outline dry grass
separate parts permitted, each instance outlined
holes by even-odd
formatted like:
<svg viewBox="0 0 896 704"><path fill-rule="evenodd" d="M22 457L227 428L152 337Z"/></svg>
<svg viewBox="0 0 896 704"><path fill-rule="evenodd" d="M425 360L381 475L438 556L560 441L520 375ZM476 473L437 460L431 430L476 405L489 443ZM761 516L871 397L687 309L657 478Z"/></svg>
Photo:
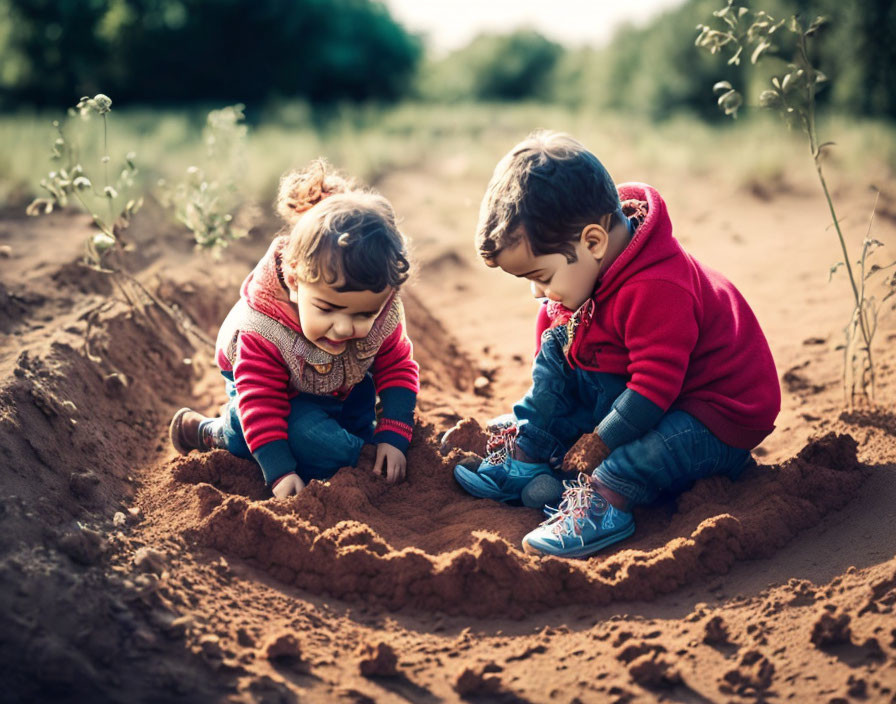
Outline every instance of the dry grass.
<svg viewBox="0 0 896 704"><path fill-rule="evenodd" d="M268 112L249 130L249 165L244 184L246 197L268 203L280 172L321 155L371 184L395 169L413 168L426 162L466 155L465 168L470 176L485 181L500 155L535 127L570 131L598 155L618 180L651 180L709 175L735 186L756 191L768 186L811 188L812 166L801 134L789 133L766 114L712 127L681 115L655 125L635 117L537 104L489 105L485 104L439 105L406 103L390 109L364 108L342 109L318 124L307 109L290 104ZM151 188L159 178L173 179L202 158L201 132L205 111L113 110L110 119L110 148L113 160L131 150L136 151L145 188ZM52 168L49 156L53 133L50 123L60 114L23 114L0 116L0 206L21 206L39 191L38 180ZM884 123L837 118L825 120L819 132L837 143L830 170L836 182L885 182L893 178L896 161L896 128Z"/></svg>

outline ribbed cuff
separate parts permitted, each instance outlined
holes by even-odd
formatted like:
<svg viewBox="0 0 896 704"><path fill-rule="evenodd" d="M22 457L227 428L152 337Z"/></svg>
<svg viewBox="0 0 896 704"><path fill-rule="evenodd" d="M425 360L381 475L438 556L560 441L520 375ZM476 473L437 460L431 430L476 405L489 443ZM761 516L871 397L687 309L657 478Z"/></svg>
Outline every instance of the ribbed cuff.
<svg viewBox="0 0 896 704"><path fill-rule="evenodd" d="M296 461L292 453L287 440L275 440L259 447L256 451L252 453L261 468L266 484L270 485L281 476L296 471Z"/></svg>
<svg viewBox="0 0 896 704"><path fill-rule="evenodd" d="M664 414L663 409L639 393L631 389L627 389L614 401L612 409L597 427L596 432L608 447L613 450L642 436L657 424Z"/></svg>
<svg viewBox="0 0 896 704"><path fill-rule="evenodd" d="M373 443L377 444L382 443L386 443L395 447L404 453L406 453L410 443L410 439L396 432L389 430L382 430L374 433L373 439Z"/></svg>

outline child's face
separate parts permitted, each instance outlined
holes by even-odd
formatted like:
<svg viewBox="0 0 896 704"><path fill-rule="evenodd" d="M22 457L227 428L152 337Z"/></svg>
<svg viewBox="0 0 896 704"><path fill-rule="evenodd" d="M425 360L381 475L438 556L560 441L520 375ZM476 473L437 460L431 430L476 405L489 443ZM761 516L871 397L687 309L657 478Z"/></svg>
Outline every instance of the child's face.
<svg viewBox="0 0 896 704"><path fill-rule="evenodd" d="M524 235L518 243L501 251L493 261L493 265L514 276L530 280L532 295L537 298L546 298L560 303L568 309L575 310L590 298L596 286L601 267L601 258L595 256L584 236L577 242L575 250L576 260L570 264L564 254L557 253L534 256L528 240Z"/></svg>
<svg viewBox="0 0 896 704"><path fill-rule="evenodd" d="M349 340L364 337L369 333L377 316L382 310L393 289L387 286L382 292L364 291L337 291L342 282L334 282L331 286L322 280L314 283L291 282L291 297L298 307L299 318L304 336L322 350L334 355L343 354Z"/></svg>

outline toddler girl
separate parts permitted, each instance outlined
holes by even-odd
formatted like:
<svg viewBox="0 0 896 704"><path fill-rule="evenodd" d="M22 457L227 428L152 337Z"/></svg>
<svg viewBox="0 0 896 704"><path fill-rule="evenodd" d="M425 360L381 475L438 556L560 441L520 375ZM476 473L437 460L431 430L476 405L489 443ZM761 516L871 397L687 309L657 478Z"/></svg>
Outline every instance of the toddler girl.
<svg viewBox="0 0 896 704"><path fill-rule="evenodd" d="M405 239L397 227L394 210L384 197L357 187L333 171L324 160L316 160L305 171L287 173L281 180L277 208L292 230L277 238L241 286L240 298L223 323L217 339L216 358L226 382L229 400L220 418L208 418L186 407L178 411L170 423L170 440L180 454L223 448L240 457L255 459L276 498L298 493L310 479L329 479L340 467L356 465L364 443L376 444L375 472L383 472L391 483L404 477L420 372L406 333L399 288L407 280L409 267ZM383 407L379 421L374 414L377 394Z"/></svg>

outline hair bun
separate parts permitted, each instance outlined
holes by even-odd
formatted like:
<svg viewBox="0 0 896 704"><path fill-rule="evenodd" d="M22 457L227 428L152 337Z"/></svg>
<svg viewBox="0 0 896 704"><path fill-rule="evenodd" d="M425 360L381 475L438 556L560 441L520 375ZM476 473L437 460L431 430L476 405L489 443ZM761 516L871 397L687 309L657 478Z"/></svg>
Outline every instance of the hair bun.
<svg viewBox="0 0 896 704"><path fill-rule="evenodd" d="M276 204L278 213L290 224L294 224L303 214L325 198L335 193L342 193L351 190L351 183L333 170L332 166L323 157L313 160L304 170L295 170L288 172L281 177Z"/></svg>

